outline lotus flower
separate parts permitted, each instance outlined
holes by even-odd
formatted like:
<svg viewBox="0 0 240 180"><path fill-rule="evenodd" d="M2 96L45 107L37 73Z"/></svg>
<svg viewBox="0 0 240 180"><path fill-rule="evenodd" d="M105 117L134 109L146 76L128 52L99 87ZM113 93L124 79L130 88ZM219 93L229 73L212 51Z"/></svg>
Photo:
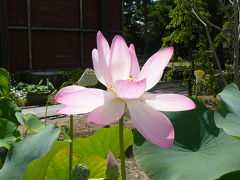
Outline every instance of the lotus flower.
<svg viewBox="0 0 240 180"><path fill-rule="evenodd" d="M178 111L189 110L195 108L195 104L188 98L184 96L175 94L156 94L144 93L159 82L165 68L170 60L174 50L172 47L161 50L150 57L140 71L140 70L133 44L129 48L123 38L119 35L115 36L110 47L107 41L104 37L101 32L97 32L97 49L92 50L92 57L94 69L97 77L100 82L106 86L107 91L93 88L86 88L79 86L69 86L64 88L59 91L55 98L56 102L66 105L63 109L59 110L59 113L64 114L76 114L89 113L87 120L90 123L97 126L104 126L116 123L123 115L125 110L125 106L127 106L134 125L141 134L147 139L153 143L164 148L171 148L174 140L174 129L169 119L162 113L159 111Z"/></svg>

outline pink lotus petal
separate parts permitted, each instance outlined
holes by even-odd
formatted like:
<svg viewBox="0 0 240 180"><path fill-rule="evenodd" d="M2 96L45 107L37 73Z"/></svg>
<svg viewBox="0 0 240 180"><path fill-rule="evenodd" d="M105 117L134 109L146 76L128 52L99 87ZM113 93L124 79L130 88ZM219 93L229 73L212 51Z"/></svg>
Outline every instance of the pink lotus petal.
<svg viewBox="0 0 240 180"><path fill-rule="evenodd" d="M107 41L103 35L100 31L98 31L97 36L97 47L100 58L105 60L106 65L109 66L109 61L110 49L109 45Z"/></svg>
<svg viewBox="0 0 240 180"><path fill-rule="evenodd" d="M105 78L101 75L103 74L101 68L99 61L98 55L98 51L97 49L93 49L92 54L93 67L95 72L96 76L101 83L106 86L108 86L104 79Z"/></svg>
<svg viewBox="0 0 240 180"><path fill-rule="evenodd" d="M116 36L115 36L112 42L111 48L110 61L110 65L112 76L113 82L115 82L117 80L127 80L127 79L129 76L131 65L131 59L127 44L126 43L124 39L120 36L118 35Z"/></svg>
<svg viewBox="0 0 240 180"><path fill-rule="evenodd" d="M166 67L170 60L172 56L174 50L173 47L169 47L171 48L166 48L162 50L159 51L150 57L146 63L144 65L138 77L137 81L141 80L145 78L146 78L147 87L146 90L148 90L150 89L158 83L162 76L164 68Z"/></svg>
<svg viewBox="0 0 240 180"><path fill-rule="evenodd" d="M102 126L110 125L116 123L122 116L124 112L125 108L125 103L122 101L116 98L109 101L105 102L105 104L95 109L88 115L87 120L87 121L93 125Z"/></svg>
<svg viewBox="0 0 240 180"><path fill-rule="evenodd" d="M85 89L78 91L76 91L72 93L66 94L63 96L61 96L56 98L56 102L67 105L68 106L77 107L86 109L87 107L89 110L89 112L99 106L102 106L105 102L106 101L114 98L116 97L112 94L106 91L104 91L100 89L89 88L85 88Z"/></svg>
<svg viewBox="0 0 240 180"><path fill-rule="evenodd" d="M127 80L120 80L116 81L114 85L114 89L119 97L123 99L133 99L138 98L142 96L145 90L146 86L146 79L136 82L132 82Z"/></svg>
<svg viewBox="0 0 240 180"><path fill-rule="evenodd" d="M177 94L145 94L144 97L146 98L145 102L152 107L157 110L164 111L182 111L194 109L196 106L194 102L192 100L185 96Z"/></svg>
<svg viewBox="0 0 240 180"><path fill-rule="evenodd" d="M142 102L138 101L128 101L127 104L131 118L133 122L133 124L142 135L147 139L152 142L152 143L164 148L171 148L174 140L174 130L173 126L167 117L159 111L155 110L146 104Z"/></svg>
<svg viewBox="0 0 240 180"><path fill-rule="evenodd" d="M136 80L138 76L139 72L140 74L140 69L138 61L136 54L134 45L132 43L129 48L129 50L131 58L131 65L130 76L134 79Z"/></svg>
<svg viewBox="0 0 240 180"><path fill-rule="evenodd" d="M71 93L73 93L77 91L85 89L86 88L81 86L75 85L71 85L73 86L68 86L63 88L59 90L57 94L55 96L55 101L58 102L57 100L61 97Z"/></svg>
<svg viewBox="0 0 240 180"><path fill-rule="evenodd" d="M87 107L81 106L83 107L79 106L65 106L65 107L57 111L57 113L61 114L72 115L87 113L92 111L93 109L93 107Z"/></svg>
<svg viewBox="0 0 240 180"><path fill-rule="evenodd" d="M98 55L98 59L93 59L95 68L98 69L98 75L104 78L105 84L109 84L108 85L112 84L112 80L110 68L109 68L110 50L109 45L107 41L100 31L97 34L97 43Z"/></svg>

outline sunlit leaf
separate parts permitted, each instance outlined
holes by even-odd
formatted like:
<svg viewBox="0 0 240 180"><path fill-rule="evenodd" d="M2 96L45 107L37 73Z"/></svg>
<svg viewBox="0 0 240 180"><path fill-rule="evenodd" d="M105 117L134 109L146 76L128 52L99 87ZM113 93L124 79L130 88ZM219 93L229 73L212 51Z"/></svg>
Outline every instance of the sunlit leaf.
<svg viewBox="0 0 240 180"><path fill-rule="evenodd" d="M19 112L17 112L15 113L16 117L20 123L21 124L27 129L32 132L38 133L39 132L43 129L44 129L44 126L39 118L33 114L27 114L25 115Z"/></svg>
<svg viewBox="0 0 240 180"><path fill-rule="evenodd" d="M73 142L79 144L77 145L74 144L74 149L75 151L80 153L81 154L97 154L103 158L106 159L110 150L117 159L120 155L119 144L119 126L113 126L110 128L102 128L98 130L95 134L86 138L78 138ZM132 133L129 129L125 128L124 129L124 149L126 150L129 146L133 144L133 137Z"/></svg>

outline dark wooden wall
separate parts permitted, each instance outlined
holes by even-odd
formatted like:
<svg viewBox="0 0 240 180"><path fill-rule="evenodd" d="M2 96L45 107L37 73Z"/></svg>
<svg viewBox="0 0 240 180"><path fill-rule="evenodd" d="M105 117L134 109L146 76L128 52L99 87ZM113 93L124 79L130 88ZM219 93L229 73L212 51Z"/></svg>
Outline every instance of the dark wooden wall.
<svg viewBox="0 0 240 180"><path fill-rule="evenodd" d="M8 37L9 67L11 72L24 71L75 68L83 68L92 66L91 57L91 50L96 47L96 34L99 29L109 40L116 34L121 34L122 26L122 0L0 0L6 2Z"/></svg>
<svg viewBox="0 0 240 180"><path fill-rule="evenodd" d="M0 1L0 67L9 68L9 61L8 44L8 37L7 20L7 14L6 5L6 1Z"/></svg>

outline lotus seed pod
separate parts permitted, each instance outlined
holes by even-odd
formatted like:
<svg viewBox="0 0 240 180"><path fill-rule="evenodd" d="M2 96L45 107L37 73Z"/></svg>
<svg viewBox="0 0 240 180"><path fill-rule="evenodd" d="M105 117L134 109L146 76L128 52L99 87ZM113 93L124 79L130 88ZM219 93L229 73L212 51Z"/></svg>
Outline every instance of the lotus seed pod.
<svg viewBox="0 0 240 180"><path fill-rule="evenodd" d="M119 172L117 162L113 154L111 153L113 152L109 152L107 160L106 173L107 179L110 180L117 180L119 175Z"/></svg>
<svg viewBox="0 0 240 180"><path fill-rule="evenodd" d="M90 175L90 170L87 165L83 164L79 163L81 164L76 165L72 170L71 175L72 173L72 180L87 180Z"/></svg>

